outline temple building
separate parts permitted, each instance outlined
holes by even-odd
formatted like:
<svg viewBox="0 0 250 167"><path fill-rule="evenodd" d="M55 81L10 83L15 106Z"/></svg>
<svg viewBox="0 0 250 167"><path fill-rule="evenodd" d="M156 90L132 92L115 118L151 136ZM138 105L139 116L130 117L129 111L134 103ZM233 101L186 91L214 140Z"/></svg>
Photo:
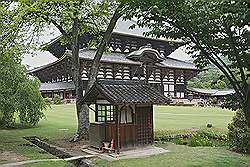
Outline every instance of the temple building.
<svg viewBox="0 0 250 167"><path fill-rule="evenodd" d="M101 59L101 64L97 78L100 80L119 80L126 81L130 80L139 81L145 81L158 90L163 95L181 99L187 97L187 81L197 74L197 69L194 64L168 57L171 53L184 44L183 42L171 40L149 38L142 35L142 30L130 30L124 31L125 26L121 25L122 29L118 27L112 34L109 44L108 43L110 51L105 53L104 54ZM60 37L59 37L47 44L47 50L59 59L52 63L30 70L29 73L39 78L42 83L40 90L44 97L48 97L53 99L54 95L58 94L61 98L66 100L75 98L75 93L71 70L71 49L69 45L63 45L60 41ZM92 37L88 35L84 35L80 37L81 48L79 54L84 88L86 88L88 79L88 75L96 50L87 48L87 44Z"/></svg>
<svg viewBox="0 0 250 167"><path fill-rule="evenodd" d="M226 97L231 96L235 94L235 91L232 89L211 89L193 88L187 88L188 96L192 96L188 98L190 98L190 102L194 101L192 102L194 103L198 101L203 101L203 103L208 104L217 104L219 105L224 103Z"/></svg>

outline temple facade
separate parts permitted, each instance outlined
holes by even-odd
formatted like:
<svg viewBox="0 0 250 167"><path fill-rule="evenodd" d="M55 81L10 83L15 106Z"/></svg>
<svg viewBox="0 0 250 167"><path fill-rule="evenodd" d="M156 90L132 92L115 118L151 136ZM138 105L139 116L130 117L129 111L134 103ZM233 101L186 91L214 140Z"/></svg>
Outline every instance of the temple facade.
<svg viewBox="0 0 250 167"><path fill-rule="evenodd" d="M110 50L103 55L101 59L101 63L97 79L100 80L138 80L147 82L165 96L170 96L173 98L186 98L188 94L187 91L187 81L197 74L197 69L194 64L168 57L169 55L179 47L183 45L183 43L177 41L147 38L137 34L133 34L125 32L114 31L108 45ZM47 50L59 59L52 63L34 69L29 71L29 74L36 76L41 80L42 84L40 89L43 96L48 97L53 99L54 95L57 94L63 99L75 99L75 94L74 85L71 70L71 51L70 46L61 44L60 42L60 38L57 38L48 44ZM84 89L87 85L89 71L96 52L96 49L88 49L86 46L90 39L89 35L84 35L80 37L81 48L79 53Z"/></svg>

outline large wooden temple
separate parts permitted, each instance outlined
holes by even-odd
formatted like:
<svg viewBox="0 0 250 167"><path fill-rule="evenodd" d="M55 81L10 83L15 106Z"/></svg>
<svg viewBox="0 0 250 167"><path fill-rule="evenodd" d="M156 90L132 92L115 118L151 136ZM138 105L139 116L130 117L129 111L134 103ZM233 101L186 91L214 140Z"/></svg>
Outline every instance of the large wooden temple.
<svg viewBox="0 0 250 167"><path fill-rule="evenodd" d="M170 96L173 98L187 98L187 81L197 73L197 69L194 64L168 57L170 54L184 43L170 40L156 39L144 37L139 33L130 33L117 29L112 34L111 40L109 42L110 51L104 54L101 60L101 64L97 78L100 80L106 79L113 80L144 80L160 92L166 96ZM71 51L70 46L61 44L59 38L57 38L48 44L47 50L59 59L52 63L34 69L28 72L41 80L42 84L40 89L44 97L53 98L55 94L60 95L62 99L74 99L75 95L74 86L71 71ZM89 70L96 51L93 49L88 49L86 46L90 39L89 35L83 35L80 39L81 43L80 60L82 74L82 78L85 88L87 84Z"/></svg>

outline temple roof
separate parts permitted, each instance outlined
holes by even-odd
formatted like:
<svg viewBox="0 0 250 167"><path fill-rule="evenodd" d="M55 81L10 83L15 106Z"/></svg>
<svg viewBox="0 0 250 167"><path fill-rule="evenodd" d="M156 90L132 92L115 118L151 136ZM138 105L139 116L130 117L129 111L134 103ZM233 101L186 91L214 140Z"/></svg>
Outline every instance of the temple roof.
<svg viewBox="0 0 250 167"><path fill-rule="evenodd" d="M125 54L119 53L115 53L109 52L108 53L104 53L101 59L101 62L118 63L124 64L128 64L141 65L142 63L143 62L135 61L125 58L128 56ZM80 49L79 55L80 59L87 60L93 60L96 52L95 50L82 49L81 51ZM71 56L71 51L69 51L65 53Z"/></svg>
<svg viewBox="0 0 250 167"><path fill-rule="evenodd" d="M41 85L39 89L41 91L48 91L63 90L74 90L75 88L75 86L73 82L55 82L53 83L41 83Z"/></svg>
<svg viewBox="0 0 250 167"><path fill-rule="evenodd" d="M232 89L228 89L230 90L219 90L213 94L211 95L214 96L222 96L231 95L235 93L236 92Z"/></svg>
<svg viewBox="0 0 250 167"><path fill-rule="evenodd" d="M108 52L110 53L104 53L101 59L101 62L111 63L126 64L137 65L141 65L144 63L143 62L131 60L127 58L128 54L116 53ZM172 58L167 57L165 60L159 63L156 63L156 67L157 66L165 68L186 69L193 70L197 70L197 69L193 63L183 61ZM42 70L47 69L45 68L50 67L62 62L66 61L67 58L71 56L71 51L67 51L63 57L52 63L33 69L28 72L29 73L33 73ZM95 50L82 49L81 51L80 49L79 55L81 60L89 60L89 61L93 60L96 52Z"/></svg>
<svg viewBox="0 0 250 167"><path fill-rule="evenodd" d="M183 41L170 39L166 39L149 37L146 37L142 34L151 30L147 28L140 28L137 26L133 29L128 28L132 25L136 23L135 21L131 20L119 20L117 24L117 25L112 33L111 38L108 43L108 44L112 50L112 52L119 52L124 53L124 51L132 52L139 49L139 48L148 44L149 44L153 47L152 48L156 49L160 52L163 52L165 57L169 55L179 47L185 44ZM45 49L51 53L56 57L58 58L62 57L66 50L71 50L71 46L68 44L61 44L60 40L62 36L58 36L50 41L51 42L47 43ZM87 34L83 34L83 35L79 37L79 41L80 47L81 49L86 48L87 48L88 42L92 40L95 40L95 36Z"/></svg>
<svg viewBox="0 0 250 167"><path fill-rule="evenodd" d="M221 89L210 89L194 88L189 88L191 89L187 89L190 91L199 93L206 94L212 96L222 96L231 95L235 93L236 92L232 89L223 90Z"/></svg>
<svg viewBox="0 0 250 167"><path fill-rule="evenodd" d="M162 70L160 69L173 70L186 70L185 75L187 80L194 75L197 71L197 69L193 63L191 63L171 58L167 57L161 62L153 61L158 58L144 54L148 58L143 58L138 61L132 60L127 57L129 53L124 54L120 53L106 52L108 53L104 53L100 61L103 65L120 66L127 66L132 70L134 69L131 67L141 67L143 64L153 69L157 69ZM72 74L71 55L72 57L71 51L67 51L64 56L60 58L54 62L28 71L28 73L38 77L42 82L51 82L55 81L59 79L59 81L61 76L70 78ZM82 49L79 53L81 64L85 64L84 66L88 69L91 65L91 63L94 58L96 51L94 50ZM147 60L152 59L152 62L140 62L142 61Z"/></svg>
<svg viewBox="0 0 250 167"><path fill-rule="evenodd" d="M123 64L127 64L142 65L143 62L132 60L131 61L128 57L128 54L116 53L112 53L112 52L110 53L104 53L101 59L101 62L119 63ZM157 66L162 67L174 68L185 69L190 69L195 70L197 69L193 63L191 63L179 60L172 58L168 58L168 56L165 60L159 63L156 63ZM84 49L79 52L79 54L80 58L84 60L93 60L96 52L95 50L90 50ZM67 54L70 55L71 55L71 51L68 51Z"/></svg>
<svg viewBox="0 0 250 167"><path fill-rule="evenodd" d="M85 94L84 98L84 102L90 104L95 102L97 98L97 97L101 96L103 97L112 104L166 104L170 103L171 99L167 97L160 93L154 88L147 84L141 81L128 81L106 80L101 80L96 82L95 82L94 86Z"/></svg>

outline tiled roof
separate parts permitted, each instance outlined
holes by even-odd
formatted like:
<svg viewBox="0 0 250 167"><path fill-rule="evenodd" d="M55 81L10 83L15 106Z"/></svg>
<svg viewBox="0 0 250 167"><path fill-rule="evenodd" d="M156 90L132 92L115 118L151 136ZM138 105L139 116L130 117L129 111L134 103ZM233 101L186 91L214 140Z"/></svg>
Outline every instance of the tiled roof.
<svg viewBox="0 0 250 167"><path fill-rule="evenodd" d="M97 81L92 88L88 91L84 97L84 101L87 103L94 103L98 95L100 95L106 98L110 103L115 104L165 104L170 103L170 99L157 91L157 90L149 85L139 81L127 81L107 80L100 80L102 81Z"/></svg>
<svg viewBox="0 0 250 167"><path fill-rule="evenodd" d="M215 89L208 89L196 88L192 88L188 90L190 90L190 91L199 93L208 94L212 96L222 96L231 95L235 93L236 92L232 89L225 90Z"/></svg>
<svg viewBox="0 0 250 167"><path fill-rule="evenodd" d="M222 96L231 95L235 93L235 91L231 89L229 90L219 90L213 94L211 95L214 96Z"/></svg>
<svg viewBox="0 0 250 167"><path fill-rule="evenodd" d="M113 63L124 64L138 65L142 65L142 62L131 60L126 57L129 55L125 54L119 53L114 53L110 52L112 53L104 53L101 59L101 62ZM159 63L156 63L156 67L157 66L165 68L188 69L186 70L197 70L197 69L193 63L183 61L172 58L167 57L165 60ZM29 74L31 74L38 71L43 70L47 68L55 65L62 62L66 59L71 56L71 51L67 51L63 57L52 63L39 67L36 68L28 71ZM79 53L79 55L80 59L85 60L93 60L96 52L95 50L83 49L81 49Z"/></svg>
<svg viewBox="0 0 250 167"><path fill-rule="evenodd" d="M104 53L101 59L101 62L119 63L130 64L141 65L142 63L137 61L133 61L129 59L127 59L125 54L119 53L115 53L109 52L111 53ZM81 51L80 49L79 55L81 59L89 60L93 60L96 52L95 50L83 49ZM71 55L71 51L67 51L68 54Z"/></svg>
<svg viewBox="0 0 250 167"><path fill-rule="evenodd" d="M101 59L101 62L119 63L130 64L141 65L142 63L143 62L131 60L126 57L128 56L127 54L117 53L104 53ZM183 69L187 69L196 70L197 69L193 63L191 63L179 60L172 58L168 58L168 56L165 60L159 63L156 63L157 66L163 67L174 68ZM81 59L89 60L93 60L95 55L95 50L82 49L79 53ZM71 55L71 51L69 51L65 54L67 54Z"/></svg>
<svg viewBox="0 0 250 167"><path fill-rule="evenodd" d="M40 90L41 91L50 91L54 90L52 91L57 90L70 90L75 89L74 83L72 82L57 82L53 83L41 83Z"/></svg>

